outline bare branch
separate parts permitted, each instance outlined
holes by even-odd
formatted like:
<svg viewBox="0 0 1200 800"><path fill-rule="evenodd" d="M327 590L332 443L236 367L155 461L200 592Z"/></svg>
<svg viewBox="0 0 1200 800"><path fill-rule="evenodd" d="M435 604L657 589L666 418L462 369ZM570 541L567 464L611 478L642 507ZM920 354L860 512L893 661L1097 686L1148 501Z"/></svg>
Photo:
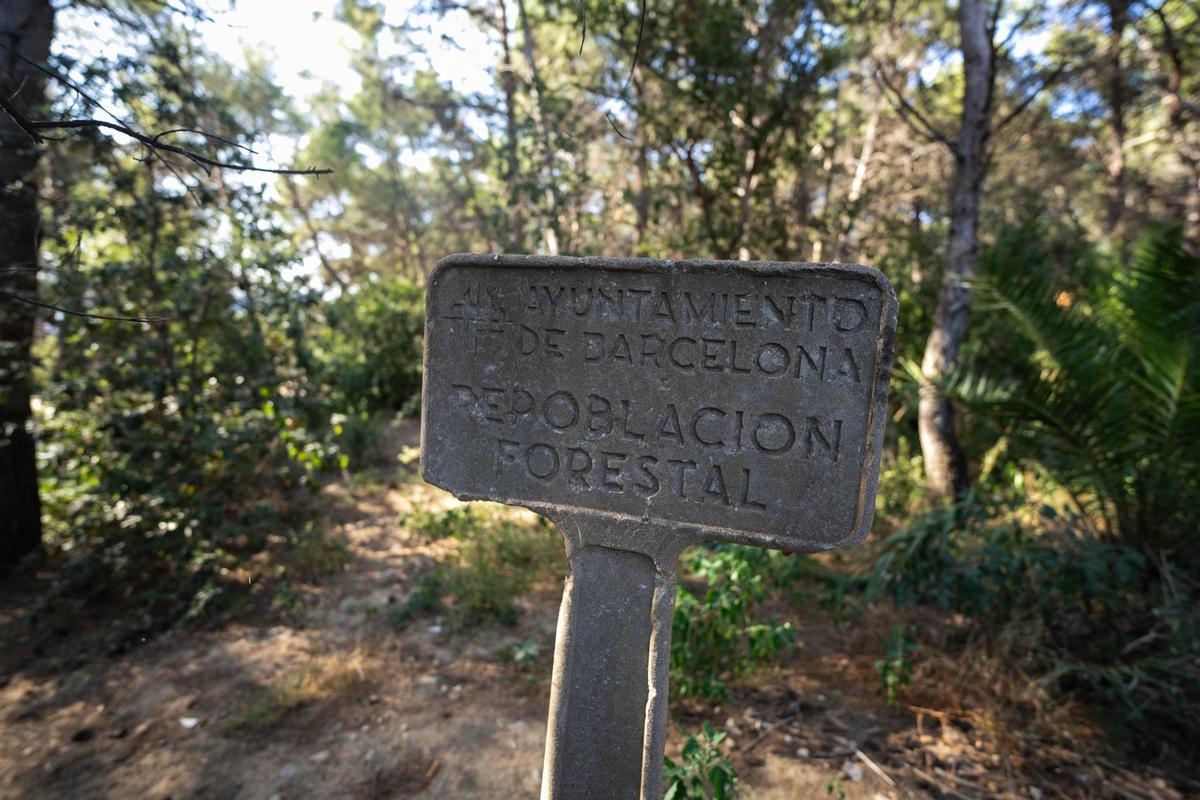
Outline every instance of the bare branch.
<svg viewBox="0 0 1200 800"><path fill-rule="evenodd" d="M941 131L906 98L884 75L881 66L877 65L873 75L876 82L884 91L885 96L889 97L889 103L912 128L929 140L940 143L954 151L955 147L949 137Z"/></svg>
<svg viewBox="0 0 1200 800"><path fill-rule="evenodd" d="M587 31L587 0L580 0L578 8L578 14L580 21L581 31L581 35L578 53L581 55L585 44Z"/></svg>
<svg viewBox="0 0 1200 800"><path fill-rule="evenodd" d="M193 133L208 139L216 141L226 145L240 149L252 154L257 155L257 151L248 146L236 142L226 138L197 129L184 127L162 131L154 136L154 140L159 140L163 137L177 133Z"/></svg>
<svg viewBox="0 0 1200 800"><path fill-rule="evenodd" d="M993 47L993 52L999 52L1005 50L1015 37L1032 17L1039 9L1039 4L1031 4L1029 8L1024 12L1020 19L1015 22L1006 35L1004 39L997 45ZM995 31L993 31L993 36L995 35Z"/></svg>
<svg viewBox="0 0 1200 800"><path fill-rule="evenodd" d="M4 297L33 306L78 317L111 321L154 324L170 321L168 317L157 316L147 317L129 317L94 313L75 310L29 298L16 293L0 290L0 297Z"/></svg>
<svg viewBox="0 0 1200 800"><path fill-rule="evenodd" d="M640 0L639 21L634 53L630 67L630 71L624 86L622 88L622 92L630 86L634 78L635 71L638 64L643 39L644 29L647 13L647 0Z"/></svg>
<svg viewBox="0 0 1200 800"><path fill-rule="evenodd" d="M3 110L36 144L40 144L44 143L45 139L17 110L11 102L0 93L0 110Z"/></svg>
<svg viewBox="0 0 1200 800"><path fill-rule="evenodd" d="M1021 100L1018 105L996 123L993 130L997 133L1024 112L1040 93L1059 78L1066 69L1066 64L1060 64L1045 77L1036 88L1029 92L1026 97Z"/></svg>
<svg viewBox="0 0 1200 800"><path fill-rule="evenodd" d="M112 130L134 139L155 152L169 152L186 158L208 172L213 168L221 168L239 171L286 175L318 175L331 174L334 170L326 168L287 169L266 167L223 161L198 154L182 147L161 141L161 137L173 131L167 131L153 136L141 133L125 125L94 119L54 120L35 121L29 120L7 101L0 98L0 109L7 113L36 143L42 143L44 138L39 132L45 130L82 129L90 128Z"/></svg>
<svg viewBox="0 0 1200 800"><path fill-rule="evenodd" d="M605 116L613 129L619 137L628 141L634 141L634 139L626 134L619 128L615 119L611 112L606 112Z"/></svg>
<svg viewBox="0 0 1200 800"><path fill-rule="evenodd" d="M42 144L47 138L39 131L58 129L104 128L125 134L146 146L152 154L160 157L165 152L182 156L193 162L207 173L213 168L223 168L237 171L287 175L312 175L331 174L334 170L313 168L298 170L272 168L226 162L204 156L179 146L162 142L161 138L174 133L189 132L253 153L252 149L216 135L189 128L180 128L164 131L153 136L141 133L108 109L71 80L46 66L28 58L0 42L1 48L75 92L92 106L102 111L113 119L113 123L92 119L45 121L31 121L11 103L0 95L0 107L35 143Z"/></svg>
<svg viewBox="0 0 1200 800"><path fill-rule="evenodd" d="M68 78L42 64L27 57L1 42L0 48L59 83L65 85L86 101L89 105L98 109L106 114L116 122L127 125L128 123L112 112L97 100Z"/></svg>

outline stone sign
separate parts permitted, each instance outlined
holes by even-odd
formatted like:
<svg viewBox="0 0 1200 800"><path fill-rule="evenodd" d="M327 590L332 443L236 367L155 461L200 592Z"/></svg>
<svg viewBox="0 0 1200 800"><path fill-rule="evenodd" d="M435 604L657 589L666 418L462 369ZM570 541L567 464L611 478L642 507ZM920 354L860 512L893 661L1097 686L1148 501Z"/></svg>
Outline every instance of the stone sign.
<svg viewBox="0 0 1200 800"><path fill-rule="evenodd" d="M564 535L572 563L559 624L543 791L546 798L657 798L666 718L666 675L676 556L687 545L712 538L796 551L824 550L863 539L872 518L896 321L896 297L884 276L868 267L841 265L461 255L444 259L431 277L428 290L422 423L422 468L425 479L465 499L485 499L525 506L553 518Z"/></svg>

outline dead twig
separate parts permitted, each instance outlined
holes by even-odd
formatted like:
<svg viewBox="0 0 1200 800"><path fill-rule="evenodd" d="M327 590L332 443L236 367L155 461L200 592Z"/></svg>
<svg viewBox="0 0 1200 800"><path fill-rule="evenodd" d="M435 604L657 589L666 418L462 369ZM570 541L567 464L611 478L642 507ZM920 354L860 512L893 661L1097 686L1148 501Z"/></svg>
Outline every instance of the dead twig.
<svg viewBox="0 0 1200 800"><path fill-rule="evenodd" d="M215 168L229 169L235 171L285 175L318 175L331 174L334 170L326 168L286 169L223 161L200 154L181 146L162 141L163 137L176 133L189 132L254 154L254 150L223 137L191 128L175 128L151 135L138 131L118 117L72 81L54 70L24 56L7 46L0 43L1 48L73 91L91 106L100 110L112 118L113 122L93 118L53 120L31 120L0 92L0 109L36 144L44 144L48 137L42 133L48 130L104 129L120 133L139 142L153 154L171 153L187 159L208 174Z"/></svg>
<svg viewBox="0 0 1200 800"><path fill-rule="evenodd" d="M933 776L916 767L909 766L909 769L919 778L931 786L939 790L943 793L962 800L978 800L978 798L962 794L939 780Z"/></svg>
<svg viewBox="0 0 1200 800"><path fill-rule="evenodd" d="M890 788L896 788L896 783L880 766L866 755L863 751L854 746L853 752L862 762L886 783Z"/></svg>
<svg viewBox="0 0 1200 800"><path fill-rule="evenodd" d="M16 293L0 290L0 297L4 297L33 306L77 317L111 321L138 323L155 324L170 321L168 317L157 316L145 317L130 317L114 315L110 315L81 311L67 308L20 295Z"/></svg>

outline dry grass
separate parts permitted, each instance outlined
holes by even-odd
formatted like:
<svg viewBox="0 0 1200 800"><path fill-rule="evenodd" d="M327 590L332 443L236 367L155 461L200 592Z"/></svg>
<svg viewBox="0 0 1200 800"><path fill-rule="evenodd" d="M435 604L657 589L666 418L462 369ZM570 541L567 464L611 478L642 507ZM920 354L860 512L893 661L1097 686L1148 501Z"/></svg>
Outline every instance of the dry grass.
<svg viewBox="0 0 1200 800"><path fill-rule="evenodd" d="M232 734L260 732L278 725L293 711L321 702L345 697L364 686L367 681L364 657L356 651L314 658L308 663L287 673L279 680L246 697L224 726L224 732Z"/></svg>

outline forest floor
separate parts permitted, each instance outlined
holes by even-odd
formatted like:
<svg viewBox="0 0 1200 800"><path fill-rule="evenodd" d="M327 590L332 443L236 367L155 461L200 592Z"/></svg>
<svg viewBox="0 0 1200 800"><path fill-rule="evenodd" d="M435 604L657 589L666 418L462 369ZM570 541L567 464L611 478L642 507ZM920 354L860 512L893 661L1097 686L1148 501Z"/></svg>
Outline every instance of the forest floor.
<svg viewBox="0 0 1200 800"><path fill-rule="evenodd" d="M120 623L79 636L77 627L45 631L22 622L37 593L37 578L0 595L0 798L405 798L536 798L540 780L558 589L548 585L523 597L517 625L490 625L449 634L435 617L419 617L398 632L387 617L449 543L411 534L396 522L413 510L447 508L457 501L408 473L375 483L352 479L331 483L318 498L328 528L349 550L346 569L299 587L292 612L264 609L216 628L176 628L131 646ZM838 622L815 606L795 621L801 648L733 686L733 701L718 707L691 699L673 704L670 752L677 755L683 736L708 721L729 734L722 745L736 766L744 797L873 800L909 798L1183 798L1186 791L1148 767L1120 768L1093 729L1082 723L1072 747L1073 731L1030 751L1003 746L1006 735L959 711L951 675L892 709L878 694L882 639L897 617L880 613ZM537 646L537 660L519 665L504 654L530 641ZM413 445L414 430L406 429L399 444Z"/></svg>

